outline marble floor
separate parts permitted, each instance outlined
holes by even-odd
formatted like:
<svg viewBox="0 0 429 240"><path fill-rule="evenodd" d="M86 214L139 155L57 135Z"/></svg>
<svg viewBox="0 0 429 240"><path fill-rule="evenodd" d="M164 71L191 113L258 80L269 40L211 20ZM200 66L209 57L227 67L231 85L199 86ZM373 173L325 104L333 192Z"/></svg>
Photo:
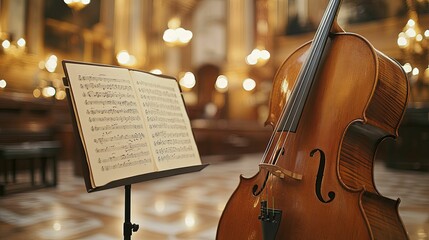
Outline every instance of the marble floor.
<svg viewBox="0 0 429 240"><path fill-rule="evenodd" d="M200 172L165 178L132 185L131 221L140 225L140 229L132 235L132 239L160 240L164 239L173 240L180 239L199 240L214 239L219 218L226 202L238 183L239 175L252 176L257 170L260 154L253 154L226 161L217 161L216 157L203 158L203 161L212 163ZM88 194L84 187L83 178L72 175L72 165L68 162L60 162L59 185L55 188L47 188L28 192L12 194L0 197L0 239L12 239L16 240L41 239L46 240L59 239L105 240L123 239L122 230L124 219L124 188L116 188ZM400 213L411 240L420 240L429 239L429 172L402 171L389 169L379 162L375 167L375 181L380 192L385 196L396 199L401 198Z"/></svg>

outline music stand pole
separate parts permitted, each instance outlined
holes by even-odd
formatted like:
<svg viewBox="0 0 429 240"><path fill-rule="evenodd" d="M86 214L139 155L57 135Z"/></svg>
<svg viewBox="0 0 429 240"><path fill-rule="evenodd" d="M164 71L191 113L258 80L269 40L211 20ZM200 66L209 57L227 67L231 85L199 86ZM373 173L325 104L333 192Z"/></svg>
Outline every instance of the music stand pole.
<svg viewBox="0 0 429 240"><path fill-rule="evenodd" d="M130 218L131 220L131 185L125 185L125 221L123 225L123 230L124 240L131 240L131 238L132 232L136 232L138 230L139 226L138 224L132 224Z"/></svg>

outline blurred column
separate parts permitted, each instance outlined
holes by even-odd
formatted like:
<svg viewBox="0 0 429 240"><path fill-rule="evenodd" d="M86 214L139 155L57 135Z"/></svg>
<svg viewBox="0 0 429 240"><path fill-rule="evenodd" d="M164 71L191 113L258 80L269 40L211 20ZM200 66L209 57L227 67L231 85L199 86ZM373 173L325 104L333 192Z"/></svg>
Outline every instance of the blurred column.
<svg viewBox="0 0 429 240"><path fill-rule="evenodd" d="M141 0L116 0L114 3L114 29L115 55L121 51L125 50L136 58L136 64L130 67L142 67L145 61L147 52L147 41L148 23L147 14L146 14L151 7L151 1L147 0L139 1Z"/></svg>
<svg viewBox="0 0 429 240"><path fill-rule="evenodd" d="M36 55L43 58L44 43L43 42L44 38L43 33L44 35L44 19L43 15L44 11L44 0L32 1L28 1L28 9L32 9L28 11L27 28L27 35L25 39L28 42L27 49L30 54Z"/></svg>
<svg viewBox="0 0 429 240"><path fill-rule="evenodd" d="M100 62L103 63L111 64L115 62L113 58L114 53L113 44L114 38L113 34L114 30L114 15L115 4L115 0L104 0L100 2L100 25L90 33L98 35L97 38L102 38L99 41L102 47L101 53L101 57Z"/></svg>
<svg viewBox="0 0 429 240"><path fill-rule="evenodd" d="M116 54L121 51L127 49L129 44L128 42L130 29L129 28L129 11L130 1L128 0L117 0L113 3L115 3L114 10L114 34L115 50L114 48L115 54Z"/></svg>
<svg viewBox="0 0 429 240"><path fill-rule="evenodd" d="M152 27L147 30L151 33L148 37L148 57L151 59L148 61L146 66L150 69L160 69L163 73L170 74L167 70L167 65L165 60L165 56L166 48L163 39L163 33L167 26L168 21L169 9L166 9L167 4L165 0L158 0L154 1L149 13L151 18L149 26Z"/></svg>
<svg viewBox="0 0 429 240"><path fill-rule="evenodd" d="M12 40L16 41L17 39L21 38L25 38L25 17L26 19L25 13L26 1L24 0L14 0L9 2L9 13L13 13L8 15L10 16L9 17L8 22L9 28L8 32L12 34Z"/></svg>
<svg viewBox="0 0 429 240"><path fill-rule="evenodd" d="M11 40L14 41L18 40L20 38L25 38L25 21L26 17L25 14L26 0L2 0L0 7L0 31L8 33Z"/></svg>
<svg viewBox="0 0 429 240"><path fill-rule="evenodd" d="M248 77L248 67L245 62L245 57L250 53L253 39L252 27L254 23L252 14L253 12L252 7L253 1L241 0L235 0L233 1L227 1L227 54L227 61L224 69L224 73L227 77L229 81L228 97L229 99L228 108L229 110L228 115L230 119L251 119L255 118L254 114L254 110L251 103L252 99L252 93L244 90L242 86L242 81Z"/></svg>
<svg viewBox="0 0 429 240"><path fill-rule="evenodd" d="M129 35L130 33L129 42L129 48L132 53L137 59L137 66L139 67L143 66L146 60L147 44L147 39L148 27L147 20L146 16L150 5L148 0L131 0L130 9L130 19L129 26L130 30Z"/></svg>

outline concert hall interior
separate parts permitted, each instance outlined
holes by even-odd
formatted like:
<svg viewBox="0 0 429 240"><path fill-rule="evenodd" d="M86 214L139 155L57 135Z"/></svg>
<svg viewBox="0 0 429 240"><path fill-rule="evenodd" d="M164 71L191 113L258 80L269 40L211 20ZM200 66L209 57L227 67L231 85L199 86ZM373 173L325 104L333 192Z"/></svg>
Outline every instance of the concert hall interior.
<svg viewBox="0 0 429 240"><path fill-rule="evenodd" d="M131 222L139 225L138 231L132 233L133 239L215 239L221 215L234 191L238 187L241 175L249 178L261 171L260 164L266 157L274 131L268 120L274 115L271 108L284 103L271 102L276 73L284 61L302 45L313 39L330 0L52 0L0 0L0 239L62 239L107 240L123 238L125 187L119 186L88 193L85 184L87 164L74 117L62 62L66 60L115 66L174 77L180 86L201 162L209 165L200 171L132 183L131 191ZM398 212L409 238L413 240L429 239L429 0L342 0L336 20L343 30L364 37L379 55L391 57L406 78L408 101L404 103L397 139L384 137L369 164L371 178L366 180L374 183L379 195L395 200L400 199ZM338 137L361 145L349 147L357 149L373 136L385 134L384 129L376 124L363 130L355 129ZM335 100L355 102L364 97L357 93L348 95L339 88ZM331 174L344 186L339 161L328 157L325 161L336 168ZM279 90L287 97L293 96L285 78ZM369 71L348 65L350 74ZM388 115L381 105L373 115ZM359 140L347 140L360 134L369 134ZM295 222L285 213L281 221ZM322 195L327 195L329 186L322 185ZM384 72L380 78L392 77L390 72ZM384 102L394 102L398 99L389 98ZM331 123L332 132L338 132ZM338 33L329 36L340 38ZM313 212L314 218L322 217Z"/></svg>

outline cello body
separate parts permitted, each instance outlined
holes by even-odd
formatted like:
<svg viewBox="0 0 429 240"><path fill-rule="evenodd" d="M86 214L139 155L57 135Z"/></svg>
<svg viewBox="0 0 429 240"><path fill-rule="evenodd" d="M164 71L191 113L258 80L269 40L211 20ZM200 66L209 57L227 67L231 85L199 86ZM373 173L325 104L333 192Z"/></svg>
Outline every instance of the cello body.
<svg viewBox="0 0 429 240"><path fill-rule="evenodd" d="M276 170L260 166L259 172L251 178L240 177L240 182L227 203L220 219L217 232L217 239L266 239L408 239L407 234L398 213L399 200L392 200L383 196L377 191L373 177L373 164L379 144L387 137L396 137L398 129L404 113L408 97L408 82L402 67L378 51L364 38L356 34L341 32L330 33L328 42L323 58L318 67L317 73L295 131L283 131L275 130L261 165L271 165L274 157L276 166L286 174L275 174ZM286 59L276 74L271 95L270 110L266 125L277 126L282 116L282 110L289 102L291 92L295 90L300 71L311 49L311 41L298 49ZM261 225L261 202L268 201L268 211L281 210L281 220L277 220L278 228L267 235Z"/></svg>

